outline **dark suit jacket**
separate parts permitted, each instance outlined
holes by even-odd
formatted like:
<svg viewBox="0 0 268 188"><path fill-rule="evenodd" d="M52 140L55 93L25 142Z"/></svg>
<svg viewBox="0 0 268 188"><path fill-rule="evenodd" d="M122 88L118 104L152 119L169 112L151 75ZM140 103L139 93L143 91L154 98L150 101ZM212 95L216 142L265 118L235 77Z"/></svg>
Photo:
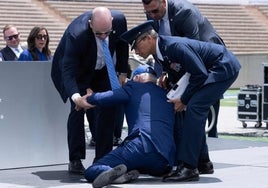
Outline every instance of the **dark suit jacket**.
<svg viewBox="0 0 268 188"><path fill-rule="evenodd" d="M204 42L185 38L181 37L168 36L162 37L160 35L158 44L161 53L164 59L163 67L170 67L170 63L176 63L177 72L187 72L191 74L188 85L185 91L181 97L182 103L187 104L191 96L201 87L207 84L212 83L224 81L234 76L238 72L241 67L239 62L232 52L228 50L225 46L216 44L209 42Z"/></svg>
<svg viewBox="0 0 268 188"><path fill-rule="evenodd" d="M175 153L175 144L173 136L174 116L174 109L173 104L167 102L166 93L162 88L153 83L142 83L131 81L129 81L121 88L111 91L100 93L94 93L92 96L88 97L88 102L95 105L106 106L114 105L119 104L125 104L125 109L126 119L128 126L128 135L126 139L132 139L138 136L141 136L143 146L146 152L151 152L151 142L157 150L162 156L166 158L170 165L173 165Z"/></svg>
<svg viewBox="0 0 268 188"><path fill-rule="evenodd" d="M171 35L173 36L177 36L186 37L197 40L213 42L219 44L224 44L223 40L220 38L216 31L206 17L203 16L198 9L198 8L191 3L185 0L167 0L168 4L168 13ZM155 22L156 30L158 30L159 25L157 20ZM152 19L149 16L148 19Z"/></svg>
<svg viewBox="0 0 268 188"><path fill-rule="evenodd" d="M88 22L91 18L93 12L89 11L79 16L68 26L55 52L53 60L51 73L52 79L64 102L75 93L79 93L87 88L92 88L92 81L94 77L97 54L97 48L94 34L89 26ZM116 71L126 73L128 69L128 50L129 52L128 44L120 39L119 36L127 30L127 25L125 17L121 12L113 10L111 11L113 18L113 31L109 37L109 46L112 56L116 51Z"/></svg>
<svg viewBox="0 0 268 188"><path fill-rule="evenodd" d="M171 36L176 36L185 37L198 40L211 42L219 44L225 45L223 41L218 34L206 17L203 16L198 9L198 8L191 3L185 0L167 0L168 4L168 14ZM167 79L168 88L173 87L174 84L182 77L183 73L178 74L177 72L170 69L166 69L169 67L164 67L164 71L169 73L168 81ZM158 63L154 66L159 77L162 71ZM156 31L158 31L159 27L159 23L156 19L154 22ZM148 19L151 19L148 15Z"/></svg>
<svg viewBox="0 0 268 188"><path fill-rule="evenodd" d="M2 60L5 61L17 61L18 59L15 54L12 50L12 49L7 46L0 51L2 56Z"/></svg>

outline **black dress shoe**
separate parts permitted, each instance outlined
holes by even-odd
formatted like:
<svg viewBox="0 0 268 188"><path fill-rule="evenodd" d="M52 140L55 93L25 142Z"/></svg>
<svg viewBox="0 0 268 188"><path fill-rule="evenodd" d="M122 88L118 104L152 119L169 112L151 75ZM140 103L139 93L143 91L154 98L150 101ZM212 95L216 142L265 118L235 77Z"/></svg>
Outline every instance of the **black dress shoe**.
<svg viewBox="0 0 268 188"><path fill-rule="evenodd" d="M179 169L178 166L176 169L172 169L169 173L163 176L163 180L164 180L169 177L173 176L178 173Z"/></svg>
<svg viewBox="0 0 268 188"><path fill-rule="evenodd" d="M176 181L180 182L187 181L198 181L199 179L199 173L197 169L189 169L185 167L181 167L181 168L176 169L178 170L173 171L169 174L163 178L163 181Z"/></svg>
<svg viewBox="0 0 268 188"><path fill-rule="evenodd" d="M74 161L70 161L68 167L68 169L69 173L76 174L78 174L83 175L85 170L85 169L81 161L82 160L72 160Z"/></svg>
<svg viewBox="0 0 268 188"><path fill-rule="evenodd" d="M200 174L213 174L214 172L213 163L210 161L206 162L200 162L198 166L199 175Z"/></svg>

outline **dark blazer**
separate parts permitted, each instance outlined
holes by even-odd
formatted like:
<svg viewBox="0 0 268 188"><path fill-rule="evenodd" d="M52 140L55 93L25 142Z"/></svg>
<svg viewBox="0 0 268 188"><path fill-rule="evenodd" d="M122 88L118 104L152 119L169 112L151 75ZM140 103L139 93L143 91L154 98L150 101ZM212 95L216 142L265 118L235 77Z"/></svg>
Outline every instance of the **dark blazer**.
<svg viewBox="0 0 268 188"><path fill-rule="evenodd" d="M79 93L88 88L92 88L92 82L94 75L97 56L97 49L95 37L90 27L88 22L91 18L93 12L89 11L79 16L68 26L55 52L52 64L51 77L64 102L75 93ZM116 71L126 73L128 69L128 44L120 39L119 36L127 30L127 25L125 17L121 12L113 10L111 11L113 18L113 31L109 37L109 46L112 56L116 51Z"/></svg>
<svg viewBox="0 0 268 188"><path fill-rule="evenodd" d="M219 44L224 44L223 40L222 40L206 17L203 16L198 9L198 8L191 3L185 0L167 0L168 4L168 14L171 34L172 36L176 36L187 37L193 39L204 41L213 42ZM156 30L158 30L159 26L158 21L155 21ZM148 19L152 19L149 16Z"/></svg>
<svg viewBox="0 0 268 188"><path fill-rule="evenodd" d="M241 66L239 62L232 52L228 50L225 46L212 43L199 41L185 38L181 37L167 36L161 37L160 35L158 45L164 60L163 66L170 67L171 63L177 64L176 69L178 73L182 71L187 72L191 74L188 85L185 91L181 97L182 103L187 104L191 96L204 85L211 83L219 82L227 80L232 77L239 72Z"/></svg>
<svg viewBox="0 0 268 188"><path fill-rule="evenodd" d="M1 49L0 54L1 58L2 56L2 61L17 61L18 59L15 54L12 50L12 49L7 46L5 48Z"/></svg>
<svg viewBox="0 0 268 188"><path fill-rule="evenodd" d="M129 81L121 88L111 91L100 93L94 93L92 96L88 97L88 102L95 105L106 106L115 105L120 103L125 105L125 111L126 119L128 126L128 135L126 139L132 139L138 136L141 136L143 146L146 152L150 152L151 145L147 142L151 142L157 150L162 156L166 158L170 165L173 165L175 152L175 147L173 135L174 117L174 109L173 104L167 102L166 94L165 90L164 90L155 84L150 82L146 83L142 83L131 81Z"/></svg>

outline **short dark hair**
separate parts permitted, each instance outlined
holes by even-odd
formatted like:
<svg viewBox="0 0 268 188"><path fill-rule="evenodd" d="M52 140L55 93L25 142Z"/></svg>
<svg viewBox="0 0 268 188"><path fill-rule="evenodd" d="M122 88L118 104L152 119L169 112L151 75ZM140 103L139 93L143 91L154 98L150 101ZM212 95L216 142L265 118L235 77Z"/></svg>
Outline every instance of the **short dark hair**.
<svg viewBox="0 0 268 188"><path fill-rule="evenodd" d="M151 0L142 0L142 3L147 5L151 3L153 1Z"/></svg>

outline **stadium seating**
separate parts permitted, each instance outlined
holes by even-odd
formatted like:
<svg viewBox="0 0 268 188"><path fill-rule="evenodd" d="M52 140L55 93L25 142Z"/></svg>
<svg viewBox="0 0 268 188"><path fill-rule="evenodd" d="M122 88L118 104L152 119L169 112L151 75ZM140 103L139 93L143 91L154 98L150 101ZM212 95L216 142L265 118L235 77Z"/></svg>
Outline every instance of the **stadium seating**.
<svg viewBox="0 0 268 188"><path fill-rule="evenodd" d="M267 18L268 16L268 5L264 5L262 6L258 6L259 11L261 11Z"/></svg>
<svg viewBox="0 0 268 188"><path fill-rule="evenodd" d="M3 36L2 29L6 24L12 24L16 25L18 29L21 34L21 41L26 42L31 29L35 26L43 26L47 28L50 36L50 46L53 53L55 49L65 28L68 23L66 22L64 23L59 19L55 16L51 14L42 6L40 6L39 2L33 3L36 1L26 0L11 0L7 1L3 0L0 0L0 26L1 30L0 35L0 49L4 47L5 43L3 40Z"/></svg>
<svg viewBox="0 0 268 188"><path fill-rule="evenodd" d="M120 10L126 15L128 22L128 27L130 28L146 20L142 5L140 1L109 1L105 0L83 1L62 1L50 0L46 1L32 0L0 0L0 14L1 12L0 23L1 27L9 23L17 25L22 35L22 41L26 41L29 32L34 25L43 25L47 28L51 37L50 48L54 51L60 38L66 27L74 18L85 11L90 10L97 6L106 6L111 9L116 9ZM236 54L245 54L268 53L268 6L260 5L251 6L247 5L210 4L196 4L202 13L210 20L224 40L227 46ZM0 43L0 49L4 45L2 39Z"/></svg>

